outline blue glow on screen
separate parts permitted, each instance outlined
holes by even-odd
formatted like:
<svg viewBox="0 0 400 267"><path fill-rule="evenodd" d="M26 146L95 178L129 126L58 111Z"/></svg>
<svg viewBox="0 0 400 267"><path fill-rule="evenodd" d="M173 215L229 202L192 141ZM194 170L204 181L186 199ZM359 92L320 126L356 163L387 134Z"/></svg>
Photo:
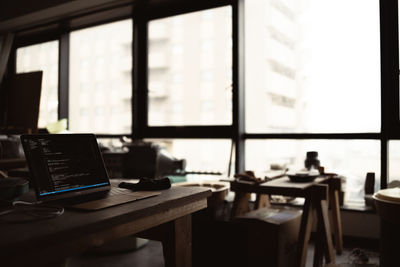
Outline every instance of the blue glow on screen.
<svg viewBox="0 0 400 267"><path fill-rule="evenodd" d="M69 191L77 190L87 188L96 187L106 185L108 185L108 183L104 182L106 183L102 183L91 185L79 187L69 189L65 189L57 191L42 193L40 193L40 196L48 195L53 194Z"/></svg>

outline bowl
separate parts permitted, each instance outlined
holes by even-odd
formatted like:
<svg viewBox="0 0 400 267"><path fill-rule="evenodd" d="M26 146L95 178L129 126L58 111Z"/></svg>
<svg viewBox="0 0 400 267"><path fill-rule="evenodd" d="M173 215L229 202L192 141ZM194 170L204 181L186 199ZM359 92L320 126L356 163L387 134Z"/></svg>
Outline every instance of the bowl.
<svg viewBox="0 0 400 267"><path fill-rule="evenodd" d="M293 182L300 183L312 182L320 175L318 174L288 174L289 179Z"/></svg>

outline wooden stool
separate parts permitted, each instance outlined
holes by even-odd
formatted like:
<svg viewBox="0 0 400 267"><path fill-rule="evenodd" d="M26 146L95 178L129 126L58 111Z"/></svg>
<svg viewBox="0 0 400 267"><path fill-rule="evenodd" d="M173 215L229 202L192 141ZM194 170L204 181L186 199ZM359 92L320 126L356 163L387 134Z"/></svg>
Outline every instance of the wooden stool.
<svg viewBox="0 0 400 267"><path fill-rule="evenodd" d="M339 201L340 179L335 177L325 177L318 177L315 181L304 183L293 183L286 177L266 182L261 184L257 184L245 181L230 181L231 191L235 192L235 197L231 213L231 218L238 217L250 209L248 204L250 193L254 193L258 194L255 208L269 205L268 200L266 195L280 195L305 198L299 234L297 264L298 267L304 267L306 263L307 251L308 244L310 237L313 218L313 214L316 213L317 223L316 240L317 246L315 247L314 260L314 266L322 266L324 257L326 263L334 263L335 259L329 219L329 211L328 206L331 207L333 222L333 227L336 244L336 252L341 255L342 249L342 240Z"/></svg>

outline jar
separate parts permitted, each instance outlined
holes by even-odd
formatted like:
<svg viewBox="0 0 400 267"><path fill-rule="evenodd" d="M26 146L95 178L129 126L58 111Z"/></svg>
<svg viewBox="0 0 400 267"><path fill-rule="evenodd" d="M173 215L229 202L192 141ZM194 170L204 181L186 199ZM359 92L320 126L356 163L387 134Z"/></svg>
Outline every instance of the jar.
<svg viewBox="0 0 400 267"><path fill-rule="evenodd" d="M318 158L318 152L316 151L310 151L306 153L305 167L307 170L314 169L318 169L320 166L320 162Z"/></svg>

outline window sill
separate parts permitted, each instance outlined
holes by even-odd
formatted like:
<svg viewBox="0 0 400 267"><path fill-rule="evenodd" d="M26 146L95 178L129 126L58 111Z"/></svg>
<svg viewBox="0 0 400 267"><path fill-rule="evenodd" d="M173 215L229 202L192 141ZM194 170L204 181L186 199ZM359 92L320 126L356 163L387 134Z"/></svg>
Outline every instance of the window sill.
<svg viewBox="0 0 400 267"><path fill-rule="evenodd" d="M344 204L340 207L341 211L350 211L354 212L371 213L373 214L377 212L376 211L373 207L365 205L364 203L360 204L361 203L353 203L349 202L351 203L346 203Z"/></svg>

